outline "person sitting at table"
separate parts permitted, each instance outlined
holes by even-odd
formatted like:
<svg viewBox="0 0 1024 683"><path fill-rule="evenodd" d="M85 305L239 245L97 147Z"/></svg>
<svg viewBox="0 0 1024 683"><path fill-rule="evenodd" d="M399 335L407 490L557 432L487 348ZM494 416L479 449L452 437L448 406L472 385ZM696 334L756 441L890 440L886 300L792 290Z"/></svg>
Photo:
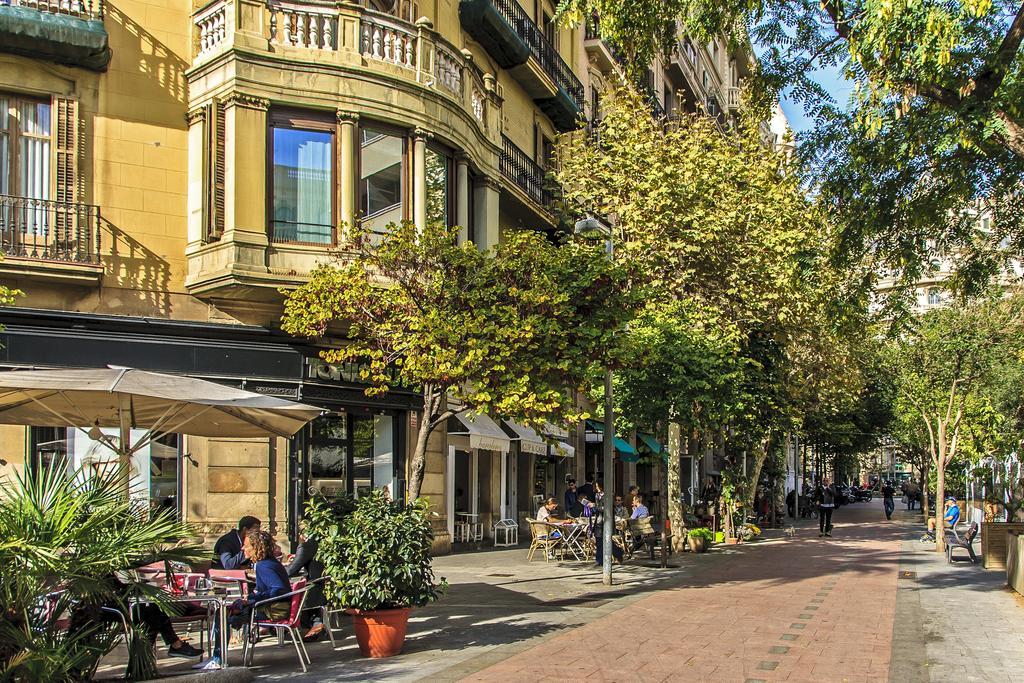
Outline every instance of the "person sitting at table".
<svg viewBox="0 0 1024 683"><path fill-rule="evenodd" d="M304 569L307 579L311 582L322 578L324 569L322 562L317 558L317 554L319 545L317 539L310 537L308 533L308 521L304 519L299 522L299 539L300 543L286 569L289 578L298 576ZM309 592L301 618L302 627L309 629L303 637L304 642L315 642L323 638L325 626L322 620L322 607L324 603L324 592L322 583L315 583Z"/></svg>
<svg viewBox="0 0 1024 683"><path fill-rule="evenodd" d="M292 590L287 571L278 558L273 555L275 541L267 531L250 531L246 536L244 550L247 557L252 561L255 575L255 588L246 598L237 600L230 608L228 623L229 628L240 628L249 622L251 612L256 603L288 594ZM283 598L282 600L263 605L256 615L257 620L278 620L288 618L291 608L291 598ZM205 670L217 670L221 668L220 631L220 622L216 620L214 626L214 649L212 658L194 668Z"/></svg>
<svg viewBox="0 0 1024 683"><path fill-rule="evenodd" d="M244 516L239 520L237 528L228 532L219 538L214 547L214 558L210 568L217 569L238 569L247 568L251 563L251 559L246 556L243 548L248 534L261 531L261 522L258 518L251 516Z"/></svg>
<svg viewBox="0 0 1024 683"><path fill-rule="evenodd" d="M649 517L650 515L648 508L644 505L642 497L638 494L633 496L633 501L632 505L633 509L630 518L632 520L638 519L644 517Z"/></svg>
<svg viewBox="0 0 1024 683"><path fill-rule="evenodd" d="M630 511L624 506L622 495L615 495L613 508L614 512L614 519L619 520L628 519L630 515Z"/></svg>
<svg viewBox="0 0 1024 683"><path fill-rule="evenodd" d="M542 522L553 522L560 521L553 515L558 508L558 503L555 498L551 497L544 502L538 510L536 520Z"/></svg>

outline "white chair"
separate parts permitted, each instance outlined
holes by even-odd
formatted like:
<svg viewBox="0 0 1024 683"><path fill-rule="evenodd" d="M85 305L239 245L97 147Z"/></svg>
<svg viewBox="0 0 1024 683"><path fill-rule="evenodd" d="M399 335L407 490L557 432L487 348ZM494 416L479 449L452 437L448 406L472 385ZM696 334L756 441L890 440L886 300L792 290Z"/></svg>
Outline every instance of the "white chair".
<svg viewBox="0 0 1024 683"><path fill-rule="evenodd" d="M515 520L509 519L502 519L494 524L494 547L501 547L518 546L518 524Z"/></svg>

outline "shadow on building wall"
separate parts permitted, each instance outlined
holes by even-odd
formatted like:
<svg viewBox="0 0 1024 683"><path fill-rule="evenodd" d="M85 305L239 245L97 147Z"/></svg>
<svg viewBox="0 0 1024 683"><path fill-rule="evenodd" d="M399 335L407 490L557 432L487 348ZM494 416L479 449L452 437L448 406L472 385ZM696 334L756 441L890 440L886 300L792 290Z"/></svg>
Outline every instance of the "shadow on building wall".
<svg viewBox="0 0 1024 683"><path fill-rule="evenodd" d="M137 315L152 315L169 318L171 314L170 288L170 267L166 260L111 222L103 218L101 226L102 237L107 244L104 249L105 278L116 282L125 289L119 291L106 288L104 305L114 314ZM111 300L112 295L122 300Z"/></svg>

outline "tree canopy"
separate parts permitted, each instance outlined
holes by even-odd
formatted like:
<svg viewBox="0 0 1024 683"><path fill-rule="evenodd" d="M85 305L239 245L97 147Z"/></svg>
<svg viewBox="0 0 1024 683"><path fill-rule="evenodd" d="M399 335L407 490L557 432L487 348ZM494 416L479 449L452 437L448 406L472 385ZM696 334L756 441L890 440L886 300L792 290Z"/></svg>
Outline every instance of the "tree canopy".
<svg viewBox="0 0 1024 683"><path fill-rule="evenodd" d="M616 346L616 333L634 309L624 285L628 268L608 262L602 247L584 241L555 244L538 232L511 232L490 252L481 252L471 243L457 244L458 229L431 224L422 229L407 223L392 225L377 245L359 229L352 230L352 250L313 271L309 282L288 295L281 327L291 334L316 339L329 347L321 353L327 362L363 361L368 394L385 393L396 385L419 388L424 398L424 413L411 466L409 499L418 499L429 433L460 411L500 415L540 429L545 422L564 423L583 417L571 393L584 385L593 363L607 363Z"/></svg>
<svg viewBox="0 0 1024 683"><path fill-rule="evenodd" d="M843 220L845 249L835 253L858 259L868 256L908 280L918 279L929 260L927 250L937 248L962 260L961 282L977 292L996 274L1007 256L1024 253L1024 49L1024 4L1018 0L972 0L909 2L778 0L563 0L559 6L564 20L577 21L597 11L601 35L619 47L640 75L659 51L669 53L681 32L705 41L725 36L737 47L752 41L760 54L751 90L755 100L772 101L784 92L816 117L816 130L799 146L810 171L807 179ZM850 103L836 103L821 82L822 69L838 72L855 87ZM994 213L991 230L978 230L978 211Z"/></svg>

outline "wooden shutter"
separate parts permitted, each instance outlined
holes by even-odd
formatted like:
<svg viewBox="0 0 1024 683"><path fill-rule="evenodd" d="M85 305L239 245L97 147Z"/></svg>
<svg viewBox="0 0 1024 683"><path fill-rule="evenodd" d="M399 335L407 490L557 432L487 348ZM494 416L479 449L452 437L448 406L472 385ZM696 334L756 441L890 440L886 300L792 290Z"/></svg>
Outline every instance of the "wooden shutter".
<svg viewBox="0 0 1024 683"><path fill-rule="evenodd" d="M223 102L216 101L209 106L206 119L208 123L207 130L208 135L207 148L209 150L207 176L208 180L207 191L206 239L213 241L218 240L224 232L225 194L225 111Z"/></svg>
<svg viewBox="0 0 1024 683"><path fill-rule="evenodd" d="M57 205L52 215L52 232L48 240L48 247L57 258L76 260L82 257L81 249L85 248L87 254L92 254L87 237L81 232L90 225L82 215L81 207L77 203L80 197L79 187L80 179L79 167L80 145L78 108L76 100L60 97L52 97L52 115L55 131L53 142L55 151L54 195Z"/></svg>
<svg viewBox="0 0 1024 683"><path fill-rule="evenodd" d="M79 158L78 109L76 100L54 96L52 104L54 111L55 126L54 145L56 153L55 176L55 201L72 203L78 201L79 172L78 165Z"/></svg>

